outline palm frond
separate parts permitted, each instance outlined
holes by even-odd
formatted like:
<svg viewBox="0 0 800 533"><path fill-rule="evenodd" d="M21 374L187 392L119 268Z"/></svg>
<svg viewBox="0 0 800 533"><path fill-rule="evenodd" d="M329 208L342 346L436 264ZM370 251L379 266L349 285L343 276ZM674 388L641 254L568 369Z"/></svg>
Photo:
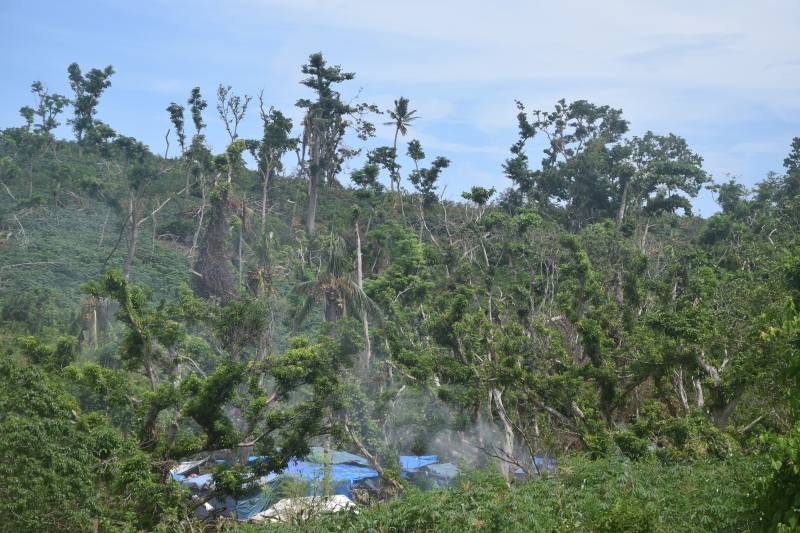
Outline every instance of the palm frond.
<svg viewBox="0 0 800 533"><path fill-rule="evenodd" d="M347 302L347 306L352 316L357 316L362 319L366 319L379 327L383 326L385 321L381 311L377 304L354 282L348 279L345 284L345 288L344 295Z"/></svg>
<svg viewBox="0 0 800 533"><path fill-rule="evenodd" d="M296 295L303 298L303 306L295 313L294 320L294 329L296 330L304 323L317 299L316 296L320 289L320 283L317 279L312 281L303 282L296 285L290 290L289 295Z"/></svg>

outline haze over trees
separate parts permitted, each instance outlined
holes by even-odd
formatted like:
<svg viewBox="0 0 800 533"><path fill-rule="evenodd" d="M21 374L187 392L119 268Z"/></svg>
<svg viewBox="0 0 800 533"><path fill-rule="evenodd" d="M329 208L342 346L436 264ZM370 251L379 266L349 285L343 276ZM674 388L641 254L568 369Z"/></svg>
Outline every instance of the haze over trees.
<svg viewBox="0 0 800 533"><path fill-rule="evenodd" d="M495 530L512 520L551 531L686 531L790 531L799 520L797 376L800 371L800 136L792 141L782 168L749 188L734 179L714 180L687 141L671 131L632 136L622 110L582 100L531 111L518 101L518 134L500 171L513 182L505 191L474 186L453 200L442 181L456 177L451 161L416 140L413 96L400 96L387 111L361 100L352 74L315 52L301 68L297 105L304 117L296 124L261 91L258 102L227 85L218 86L214 117L200 88L186 87L187 101L164 103L170 125L163 149L147 146L97 119L115 70L68 67L69 97L52 92L42 80L30 86L37 106L20 109L21 121L0 131L0 450L0 507L14 531L197 531L194 510L218 495L245 495L262 475L282 470L316 446L345 449L368 458L390 492L407 496L351 517L320 519L319 530L389 528L406 531L471 527ZM398 475L398 455L431 453L473 472L432 504ZM177 461L215 453L228 459L213 470L214 491L195 500L169 475ZM205 143L206 123L220 119L231 142L216 154ZM720 208L708 219L693 215L692 201L705 186ZM394 128L393 144L366 150L378 122ZM261 121L259 138L241 139L238 126L245 120ZM538 469L552 458L564 467L553 477ZM75 139L57 139L53 132L64 121ZM546 140L543 154L530 151L532 139ZM698 489L696 501L681 496L690 485ZM362 154L366 163L355 170L347 164ZM522 512L539 501L534 519Z"/></svg>

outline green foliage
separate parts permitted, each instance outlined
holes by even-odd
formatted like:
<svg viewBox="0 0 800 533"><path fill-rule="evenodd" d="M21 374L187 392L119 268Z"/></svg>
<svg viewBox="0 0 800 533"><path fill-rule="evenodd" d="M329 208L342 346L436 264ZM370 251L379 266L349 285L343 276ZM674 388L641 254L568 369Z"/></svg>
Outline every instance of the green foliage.
<svg viewBox="0 0 800 533"><path fill-rule="evenodd" d="M0 442L3 459L0 463L0 492L3 496L0 505L5 517L5 526L9 531L28 532L51 531L85 531L88 523L99 514L92 487L94 480L93 440L75 412L75 402L59 383L35 365L20 365L4 354L0 358Z"/></svg>
<svg viewBox="0 0 800 533"><path fill-rule="evenodd" d="M580 100L530 114L519 104L519 138L503 168L515 187L500 193L474 185L456 201L437 195L438 179L451 162L440 157L422 169L425 154L418 140L407 144L414 195L401 188L397 142L366 151L366 165L350 174L356 189L340 187L339 174L360 151L349 131L363 141L376 133L366 118L378 108L345 100L336 88L355 76L327 63L320 54L309 55L302 84L314 94L296 104L304 111L296 139L291 121L260 98L263 136L241 140L236 131L251 99L220 86L218 109L232 140L221 153L212 153L203 136L205 102L196 87L186 104L167 107L182 152L171 160L95 119L98 99L110 85L111 68L86 73L70 65L76 142L58 141L51 134L68 102L37 81L31 87L36 105L20 110L24 124L0 131L0 341L15 377L42 380L27 393L8 386L0 396L11 414L2 419L18 448L26 431L47 450L63 450L51 429L75 446L62 451L65 465L75 456L75 484L62 492L88 495L64 520L96 520L103 531L196 529L189 497L168 474L175 461L219 451L229 462L212 469L216 492L237 496L253 490L257 477L281 469L329 434L334 445L371 457L395 491L398 454L429 453L468 469L489 463L493 468L463 477L452 492L415 493L355 516L323 519L317 527L382 530L737 531L760 516L772 530L795 525L797 502L797 399L800 263L783 250L796 248L800 226L799 139L793 141L784 176L771 174L751 190L734 180L708 185L722 211L706 219L692 216L691 200L709 179L687 141L673 134L624 137L629 127L620 110ZM30 486L55 493L67 480L59 471L7 481L34 510ZM536 473L532 460L558 457L559 474L516 484L514 470ZM418 118L402 96L388 113L398 138ZM541 166L525 150L537 133L547 138ZM28 463L7 461L6 469L36 465L38 450L21 450ZM282 157L295 149L300 157L296 172L287 175ZM762 515L753 514L754 479L759 478ZM251 469L243 464L248 453L262 456ZM255 169L245 167L244 150L257 159ZM382 171L389 172L390 191L378 181ZM189 110L195 132L184 131ZM52 411L30 411L41 403Z"/></svg>
<svg viewBox="0 0 800 533"><path fill-rule="evenodd" d="M495 471L477 471L459 478L454 488L424 492L410 489L402 499L360 510L359 514L343 513L320 518L316 523L304 525L304 531L437 531L632 532L723 532L750 531L757 514L752 503L753 478L758 470L758 464L746 458L737 456L724 462L711 461L663 467L652 461L628 464L620 461L603 460L592 462L573 460L561 464L557 476L515 484L509 487ZM230 531L297 531L294 527L272 527L236 526Z"/></svg>

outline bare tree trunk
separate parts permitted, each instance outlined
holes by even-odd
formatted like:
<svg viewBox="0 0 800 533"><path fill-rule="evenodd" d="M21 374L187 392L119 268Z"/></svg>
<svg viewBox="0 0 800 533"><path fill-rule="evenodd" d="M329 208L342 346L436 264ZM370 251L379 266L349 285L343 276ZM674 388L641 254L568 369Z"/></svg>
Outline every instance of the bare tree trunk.
<svg viewBox="0 0 800 533"><path fill-rule="evenodd" d="M420 198L420 226L418 238L418 243L422 245L423 231L424 226L425 228L424 213L424 198Z"/></svg>
<svg viewBox="0 0 800 533"><path fill-rule="evenodd" d="M100 239L99 244L99 246L102 246L104 239L104 235L106 227L110 214L111 207L108 207L106 216L102 227Z"/></svg>
<svg viewBox="0 0 800 533"><path fill-rule="evenodd" d="M309 179L309 199L306 224L309 234L312 235L315 233L315 220L317 196L317 188L314 179Z"/></svg>
<svg viewBox="0 0 800 533"><path fill-rule="evenodd" d="M623 190L621 197L621 201L616 223L617 223L617 227L621 226L624 216L625 212L627 195L630 181L626 181Z"/></svg>
<svg viewBox="0 0 800 533"><path fill-rule="evenodd" d="M728 418L733 412L743 393L744 388L740 387L734 393L733 397L726 404L708 409L707 415L712 422L720 431L724 431L726 427ZM717 387L722 379L721 374L730 361L727 357L727 350L725 350L726 360L725 358L719 368L712 365L705 360L704 352L697 354L696 359L701 367ZM698 396L698 408L703 401L702 383L696 379L695 386Z"/></svg>
<svg viewBox="0 0 800 533"><path fill-rule="evenodd" d="M242 221L242 224L239 229L238 248L238 277L239 287L243 286L243 273L242 250L242 246L244 226L244 221Z"/></svg>
<svg viewBox="0 0 800 533"><path fill-rule="evenodd" d="M199 237L203 224L205 208L206 197L205 192L204 182L200 182L202 200L200 209L199 214L199 220L197 229L193 237L193 241L192 246L189 253L190 270L193 270L195 261L195 255L194 255Z"/></svg>
<svg viewBox="0 0 800 533"><path fill-rule="evenodd" d="M268 165L266 173L264 173L264 180L262 198L262 203L261 216L262 224L265 224L266 210L267 195L268 189L269 178L271 171L271 165Z"/></svg>
<svg viewBox="0 0 800 533"><path fill-rule="evenodd" d="M157 218L155 214L152 215L153 226L151 242L151 252L149 261L152 263L154 256L154 251L157 232Z"/></svg>
<svg viewBox="0 0 800 533"><path fill-rule="evenodd" d="M96 475L94 485L95 493L96 497L96 501L99 501L102 485L102 473L98 472ZM94 518L92 524L92 533L99 533L99 518Z"/></svg>
<svg viewBox="0 0 800 533"><path fill-rule="evenodd" d="M179 389L182 377L182 363L178 360L177 352L174 348L170 348L169 352L172 359L172 370L173 374L172 379L172 384L175 389ZM179 419L181 410L177 405L175 406L167 437L167 443L172 447L175 443L179 427Z"/></svg>
<svg viewBox="0 0 800 533"><path fill-rule="evenodd" d="M681 367L675 370L675 375L670 379L675 389L679 404L684 417L689 416L689 406L684 384L683 371Z"/></svg>
<svg viewBox="0 0 800 533"><path fill-rule="evenodd" d="M503 456L501 459L501 470L505 478L510 481L513 476L513 467L516 463L513 463L514 443L514 438L513 425L508 416L502 400L501 393L498 389L491 387L490 392L493 401L500 417L504 428L503 450Z"/></svg>
<svg viewBox="0 0 800 533"><path fill-rule="evenodd" d="M133 261L137 242L139 229L138 214L138 198L134 198L130 200L130 208L129 220L131 224L131 231L130 238L127 244L128 252L123 267L122 273L127 279Z"/></svg>
<svg viewBox="0 0 800 533"><path fill-rule="evenodd" d="M732 398L728 403L723 406L712 409L710 413L712 421L716 428L723 432L725 431L729 417L733 412L743 393L743 388L737 389Z"/></svg>
<svg viewBox="0 0 800 533"><path fill-rule="evenodd" d="M329 497L331 492L331 452L332 436L330 432L333 420L333 416L331 408L327 406L326 410L327 424L328 433L324 437L323 446L324 462L323 485L323 497Z"/></svg>
<svg viewBox="0 0 800 533"><path fill-rule="evenodd" d="M371 356L371 346L368 321L366 312L362 305L361 314L364 327L365 347L364 357L362 363L362 369L365 373L369 367ZM357 275L358 287L363 290L363 272L362 253L360 233L358 221L356 219L355 227L357 238Z"/></svg>
<svg viewBox="0 0 800 533"><path fill-rule="evenodd" d="M693 383L695 391L695 402L697 407L702 410L704 407L704 397L701 380L697 378L693 379Z"/></svg>
<svg viewBox="0 0 800 533"><path fill-rule="evenodd" d="M398 494L403 491L403 487L396 481L388 476L378 463L376 458L372 455L369 452L359 439L349 422L347 414L345 412L345 428L348 432L356 446L364 457L368 460L370 467L376 471L381 479L385 482Z"/></svg>
<svg viewBox="0 0 800 533"><path fill-rule="evenodd" d="M319 132L316 132L314 142L312 156L314 164L313 175L309 172L309 199L306 224L310 236L315 233L315 223L317 196L317 188L319 177L320 145Z"/></svg>

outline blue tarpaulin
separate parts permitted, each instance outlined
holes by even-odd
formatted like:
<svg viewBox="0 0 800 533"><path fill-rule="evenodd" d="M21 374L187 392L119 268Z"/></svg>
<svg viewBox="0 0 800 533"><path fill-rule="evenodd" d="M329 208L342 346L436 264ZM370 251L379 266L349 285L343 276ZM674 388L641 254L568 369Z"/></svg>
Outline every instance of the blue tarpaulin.
<svg viewBox="0 0 800 533"><path fill-rule="evenodd" d="M556 469L556 461L553 459L549 459L547 466L547 474L553 474ZM538 467L538 471L540 472L544 471L544 462L543 458L536 457L535 460L536 467ZM518 468L515 472L515 474L524 474L523 468ZM537 469L533 467L533 473L536 474Z"/></svg>
<svg viewBox="0 0 800 533"><path fill-rule="evenodd" d="M330 450L330 461L332 465L337 465L341 464L368 467L369 462L365 458L346 452L334 450ZM324 464L324 449L321 447L311 447L312 454L305 458L306 461L319 464Z"/></svg>
<svg viewBox="0 0 800 533"><path fill-rule="evenodd" d="M400 462L402 469L406 470L411 469L416 469L420 467L435 463L439 460L437 455L429 455L427 456L400 456Z"/></svg>
<svg viewBox="0 0 800 533"><path fill-rule="evenodd" d="M237 501L230 498L213 499L208 503L218 510L225 509L221 516L230 516L235 509L238 520L248 520L254 515L274 504L277 499L275 492L280 482L290 477L308 483L308 496L322 495L322 483L324 476L324 465L320 463L293 459L281 474L272 473L259 479L259 487ZM367 459L345 452L331 450L331 461L330 478L332 495L343 495L352 500L352 489L361 488L376 488L380 486L380 479L376 471L364 466L368 464ZM213 488L213 482L211 474L180 480L181 484L189 488L194 496L201 497L208 494ZM321 461L322 448L313 448L314 455L311 459ZM198 516L202 518L209 513L202 505L197 510ZM249 458L248 464L252 465L259 457L254 456Z"/></svg>
<svg viewBox="0 0 800 533"><path fill-rule="evenodd" d="M446 479L452 479L456 477L460 470L454 465L450 463L444 463L442 464L431 464L426 466L425 469L429 475Z"/></svg>
<svg viewBox="0 0 800 533"><path fill-rule="evenodd" d="M364 458L347 452L335 450L330 450L330 461L332 465L337 465L341 464L368 467L368 461ZM324 449L321 447L311 447L311 454L302 459L309 463L324 464ZM252 466L260 457L258 456L250 456L247 465Z"/></svg>
<svg viewBox="0 0 800 533"><path fill-rule="evenodd" d="M376 471L365 467L345 464L331 465L330 480L332 487L331 495L343 495L352 499L351 488L378 488L380 481ZM282 474L286 476L291 476L299 480L310 482L310 492L307 496L322 495L322 482L324 475L324 465L293 460Z"/></svg>

